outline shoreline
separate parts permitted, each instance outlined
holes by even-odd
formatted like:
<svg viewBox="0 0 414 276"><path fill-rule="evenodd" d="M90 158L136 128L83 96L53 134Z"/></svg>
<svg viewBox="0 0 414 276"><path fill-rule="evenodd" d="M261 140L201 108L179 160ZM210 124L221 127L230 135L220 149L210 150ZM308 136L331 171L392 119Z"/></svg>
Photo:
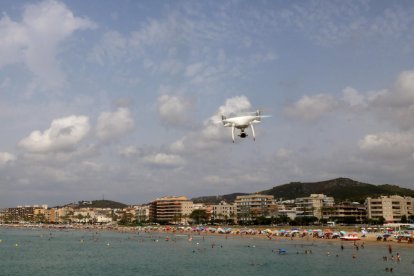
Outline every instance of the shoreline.
<svg viewBox="0 0 414 276"><path fill-rule="evenodd" d="M184 230L169 226L157 227L114 226L80 225L71 225L70 227L62 225L46 224L40 225L0 224L0 228L10 229L43 230L66 231L64 230L85 231L106 231L130 234L137 234L144 233L170 236L173 235L181 235L189 237L187 238L198 237L219 237L223 238L256 239L267 240L270 242L276 242L280 241L287 242L299 242L316 244L319 243L328 243L340 245L372 246L385 247L394 246L414 249L414 244L406 242L399 242L391 238L386 241L377 241L376 236L382 234L378 232L366 234L366 237L362 237L356 241L347 241L336 238L319 238L312 235L306 235L301 237L295 236L294 237L260 233L251 234L238 232L239 233L222 233L203 231ZM256 229L256 231L263 231L268 228L261 227ZM248 228L236 228L239 230L243 230ZM274 231L281 230L275 228Z"/></svg>

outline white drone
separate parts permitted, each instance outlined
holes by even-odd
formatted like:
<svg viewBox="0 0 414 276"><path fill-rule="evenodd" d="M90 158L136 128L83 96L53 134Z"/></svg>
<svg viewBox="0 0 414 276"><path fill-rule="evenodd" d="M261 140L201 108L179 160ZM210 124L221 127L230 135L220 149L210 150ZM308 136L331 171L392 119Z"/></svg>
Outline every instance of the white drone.
<svg viewBox="0 0 414 276"><path fill-rule="evenodd" d="M225 127L231 127L232 129L232 136L233 144L235 141L235 130L236 128L240 130L240 134L238 136L241 138L245 138L248 136L246 132L245 131L246 128L250 127L252 131L253 138L255 141L255 133L254 129L253 124L260 123L262 118L267 117L271 117L266 115L261 115L261 113L258 109L256 112L253 112L249 114L231 117L229 118L223 115L221 116L222 122Z"/></svg>

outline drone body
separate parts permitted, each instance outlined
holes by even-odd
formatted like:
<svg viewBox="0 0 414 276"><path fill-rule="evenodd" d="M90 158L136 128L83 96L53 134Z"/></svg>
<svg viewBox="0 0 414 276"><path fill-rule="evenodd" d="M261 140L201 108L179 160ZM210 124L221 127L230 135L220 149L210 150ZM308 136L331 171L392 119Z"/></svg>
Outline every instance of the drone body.
<svg viewBox="0 0 414 276"><path fill-rule="evenodd" d="M232 129L232 139L234 144L235 138L235 129L239 129L241 134L237 135L241 138L245 138L248 136L245 132L246 128L250 127L252 131L253 138L255 141L255 132L253 124L259 123L261 122L261 118L268 117L270 116L265 116L261 115L259 110L253 113L254 114L246 115L236 116L228 118L226 116L222 115L222 122L225 127L231 127Z"/></svg>

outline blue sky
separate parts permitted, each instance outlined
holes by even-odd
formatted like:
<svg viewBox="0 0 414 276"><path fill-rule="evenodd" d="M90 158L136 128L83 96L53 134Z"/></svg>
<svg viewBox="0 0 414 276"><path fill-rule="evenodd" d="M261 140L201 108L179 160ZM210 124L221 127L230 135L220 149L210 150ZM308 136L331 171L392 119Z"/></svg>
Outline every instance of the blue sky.
<svg viewBox="0 0 414 276"><path fill-rule="evenodd" d="M409 1L365 1L30 1L2 1L0 21L0 162L0 207L45 203L51 205L103 197L128 203L144 203L163 195L185 195L189 197L237 192L254 192L293 181L316 181L339 177L346 177L375 184L390 183L414 189L414 58L414 5ZM220 114L259 109L272 116L257 126L257 140L239 139L232 143L230 130L215 123Z"/></svg>

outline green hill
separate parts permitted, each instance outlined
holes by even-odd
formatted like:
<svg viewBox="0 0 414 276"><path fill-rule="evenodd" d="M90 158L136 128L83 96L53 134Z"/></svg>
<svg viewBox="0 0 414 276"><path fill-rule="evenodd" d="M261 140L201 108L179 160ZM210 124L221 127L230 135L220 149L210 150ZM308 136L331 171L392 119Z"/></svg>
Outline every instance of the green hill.
<svg viewBox="0 0 414 276"><path fill-rule="evenodd" d="M204 196L191 199L194 203L216 204L220 203L222 201L230 202L234 202L237 196L244 195L246 195L246 193L233 193L231 194L215 196Z"/></svg>
<svg viewBox="0 0 414 276"><path fill-rule="evenodd" d="M127 205L123 203L118 202L109 200L94 200L89 206L93 208L110 208L114 209L119 208L123 208L127 207Z"/></svg>
<svg viewBox="0 0 414 276"><path fill-rule="evenodd" d="M334 197L336 202L344 201L346 200L363 202L366 197L375 197L383 195L397 195L414 197L414 191L410 189L402 188L398 186L386 184L382 185L376 185L360 182L347 178L339 178L325 181L304 183L300 182L294 182L274 187L271 189L259 192L265 194L272 195L276 198L291 199L299 197L305 197L311 194L322 193L328 196Z"/></svg>
<svg viewBox="0 0 414 276"><path fill-rule="evenodd" d="M105 208L118 209L127 207L128 205L119 202L108 200L100 200L86 201L82 200L84 201L80 201L77 203L72 203L64 205L65 207L80 208ZM56 207L60 207L62 206L58 206Z"/></svg>
<svg viewBox="0 0 414 276"><path fill-rule="evenodd" d="M399 187L399 186L387 184L380 185L376 185L360 182L347 178L338 178L335 179L317 182L292 182L287 184L276 186L268 190L257 192L262 194L273 195L276 199L281 198L285 200L290 199L294 199L298 197L306 197L312 194L323 194L334 197L336 202L346 201L344 200L363 202L368 197L377 197L383 195L392 195L409 196L414 197L414 190ZM204 196L191 199L196 203L218 204L220 201L224 200L228 202L233 202L238 195L247 195L244 193L234 193L230 194L217 196Z"/></svg>

